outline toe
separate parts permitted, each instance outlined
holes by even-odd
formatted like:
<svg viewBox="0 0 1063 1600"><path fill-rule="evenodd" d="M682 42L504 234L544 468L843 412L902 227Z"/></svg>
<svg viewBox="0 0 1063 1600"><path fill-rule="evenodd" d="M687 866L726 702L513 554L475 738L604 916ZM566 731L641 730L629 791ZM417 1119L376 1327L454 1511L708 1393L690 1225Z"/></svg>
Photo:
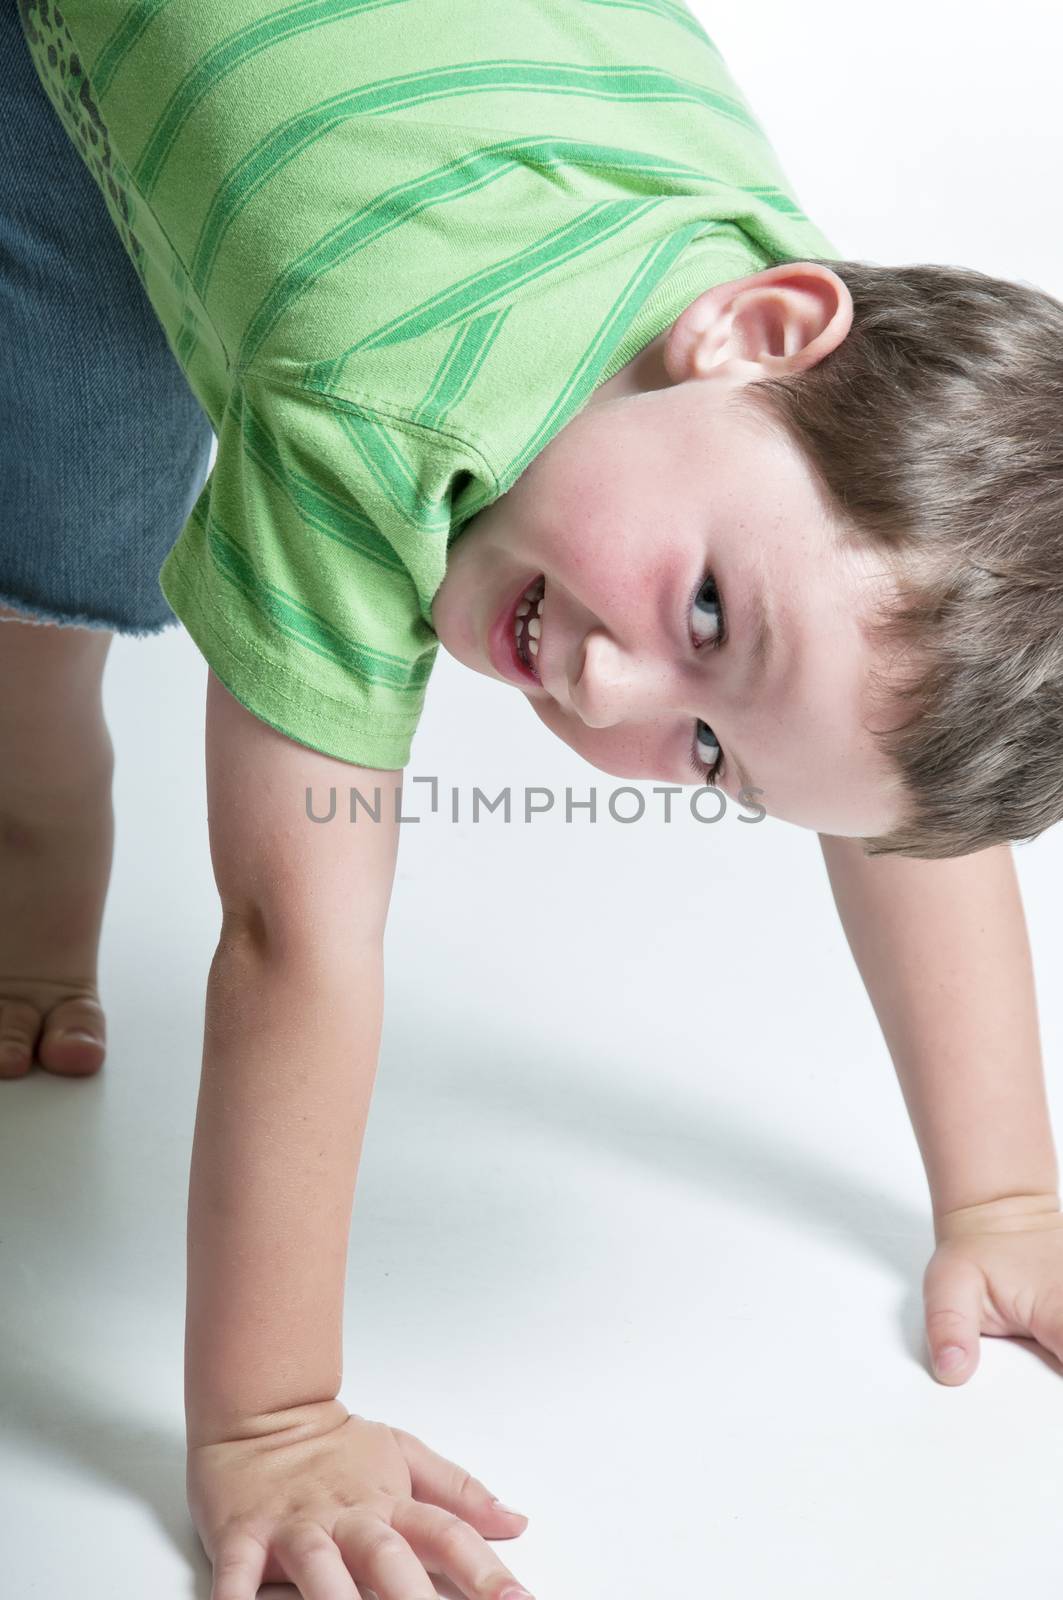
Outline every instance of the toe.
<svg viewBox="0 0 1063 1600"><path fill-rule="evenodd" d="M37 1055L40 1065L47 1070L64 1075L84 1076L94 1074L102 1065L106 1051L104 1014L100 1002L88 996L75 996L57 1003L46 1015Z"/></svg>
<svg viewBox="0 0 1063 1600"><path fill-rule="evenodd" d="M11 1079L24 1076L29 1070L33 1060L34 1048L41 1024L41 1014L39 1009L26 1001L0 998L0 1079Z"/></svg>

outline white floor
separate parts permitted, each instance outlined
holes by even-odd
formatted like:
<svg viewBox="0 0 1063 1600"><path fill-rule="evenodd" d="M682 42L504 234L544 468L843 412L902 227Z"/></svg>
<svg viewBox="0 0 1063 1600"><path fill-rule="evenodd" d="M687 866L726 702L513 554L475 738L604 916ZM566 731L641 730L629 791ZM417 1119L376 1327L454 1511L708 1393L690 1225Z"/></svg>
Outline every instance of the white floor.
<svg viewBox="0 0 1063 1600"><path fill-rule="evenodd" d="M539 1600L680 1596L990 1600L1062 1577L1063 1369L1023 1341L983 1340L980 1371L961 1390L938 1387L923 1363L920 1278L932 1244L924 1178L887 1054L836 919L815 836L774 823L664 821L648 783L646 820L625 826L607 815L613 781L555 742L512 689L472 676L441 654L409 774L438 777L446 802L436 817L415 785L393 901L383 1055L356 1198L349 1267L344 1399L353 1410L409 1428L530 1515L527 1532L498 1549ZM209 1600L209 1567L185 1512L181 1392L185 1195L200 1055L203 989L217 923L207 849L201 751L204 666L185 635L115 643L105 686L117 752L117 853L100 965L111 1052L98 1080L70 1084L39 1071L0 1089L0 1558L3 1595L74 1600ZM748 16L735 1L696 6L767 118L800 188L847 251L877 259L959 259L1058 291L1057 96L1040 97L1060 27L1035 0L1013 3L1007 30L970 30L956 40L911 0L893 7L888 37L872 39L839 0L803 18L779 0ZM1018 851L1038 967L1050 1092L1059 1126L1063 1008L1058 985L1060 830ZM599 822L519 819L524 785L598 792ZM807 74L825 73L847 132L828 171L829 130L792 81L801 46ZM451 785L466 813L476 784L491 796L508 781L519 803L514 820L448 821ZM896 76L910 69L919 92L903 97L911 119L936 117L929 160L917 126L895 126ZM977 209L976 163L998 199L1009 182L1009 232ZM844 220L854 172L877 160L851 224ZM998 83L991 140L973 102ZM896 173L919 174L915 207Z"/></svg>
<svg viewBox="0 0 1063 1600"><path fill-rule="evenodd" d="M974 1600L1063 1572L1058 1539L1063 1371L1023 1341L983 1340L981 1369L963 1390L941 1389L924 1368L919 1288L931 1241L922 1171L887 1054L839 930L814 835L773 823L609 820L613 783L556 744L514 692L441 659L410 775L437 776L446 801L433 818L424 786L412 786L392 911L384 1047L356 1197L348 1282L344 1399L352 1410L406 1427L468 1468L531 1519L503 1556L537 1597L677 1595L927 1596L952 1587ZM0 1529L7 1595L208 1598L210 1572L184 1508L181 1391L185 1191L200 1055L202 993L215 927L199 758L203 667L186 637L116 642L107 673L108 711L117 747L118 848L100 969L112 1044L98 1080L71 1084L39 1072L1 1089ZM1038 958L1053 1101L1059 1106L1058 831L1019 852ZM596 782L599 822L520 821L525 785L586 798ZM513 821L449 822L451 788L465 812L476 784L493 796L508 778L516 800ZM478 756L472 727L491 734Z"/></svg>

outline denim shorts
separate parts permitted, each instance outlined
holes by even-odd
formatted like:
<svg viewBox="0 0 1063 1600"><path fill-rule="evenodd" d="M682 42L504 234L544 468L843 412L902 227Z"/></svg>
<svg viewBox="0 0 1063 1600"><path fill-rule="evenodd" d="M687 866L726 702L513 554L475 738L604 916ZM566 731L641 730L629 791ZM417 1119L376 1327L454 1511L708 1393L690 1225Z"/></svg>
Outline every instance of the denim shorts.
<svg viewBox="0 0 1063 1600"><path fill-rule="evenodd" d="M178 623L158 584L159 568L179 534L208 474L212 429L174 356L94 180L51 105L27 49L14 0L0 0L0 602L45 621L147 636Z"/></svg>

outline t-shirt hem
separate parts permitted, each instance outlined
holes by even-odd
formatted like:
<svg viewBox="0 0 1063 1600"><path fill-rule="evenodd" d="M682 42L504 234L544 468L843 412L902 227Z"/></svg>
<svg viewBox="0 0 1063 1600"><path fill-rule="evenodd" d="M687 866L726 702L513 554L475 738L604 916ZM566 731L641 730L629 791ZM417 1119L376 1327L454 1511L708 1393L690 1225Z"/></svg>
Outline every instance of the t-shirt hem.
<svg viewBox="0 0 1063 1600"><path fill-rule="evenodd" d="M175 544L164 562L159 581L163 594L206 661L229 692L257 718L302 745L353 764L384 770L394 770L407 766L416 725L404 724L393 729L352 727L354 709L278 663L255 642L242 635L227 622L224 632L215 625L203 596L206 587L185 562L179 545ZM314 727L309 732L298 714L309 701L314 703Z"/></svg>

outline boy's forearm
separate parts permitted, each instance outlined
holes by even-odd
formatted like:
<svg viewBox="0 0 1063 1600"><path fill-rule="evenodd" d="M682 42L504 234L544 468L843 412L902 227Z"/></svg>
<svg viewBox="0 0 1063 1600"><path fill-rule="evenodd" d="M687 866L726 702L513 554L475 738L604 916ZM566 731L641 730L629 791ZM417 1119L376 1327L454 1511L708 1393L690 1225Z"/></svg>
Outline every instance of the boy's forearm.
<svg viewBox="0 0 1063 1600"><path fill-rule="evenodd" d="M1017 1193L1054 1193L1059 1179L1044 1086L1033 970L1021 898L1010 846L997 846L966 857L938 860L864 856L856 839L819 836L839 914L890 1051L926 1169L935 1215Z"/></svg>
<svg viewBox="0 0 1063 1600"><path fill-rule="evenodd" d="M203 1063L191 1163L188 1211L185 1401L189 1444L221 1438L250 1418L338 1395L342 1375L342 1318L348 1238L359 1160L377 1064L383 1001L382 953L374 941L363 948L321 938L268 955L253 938L222 936L209 973Z"/></svg>

